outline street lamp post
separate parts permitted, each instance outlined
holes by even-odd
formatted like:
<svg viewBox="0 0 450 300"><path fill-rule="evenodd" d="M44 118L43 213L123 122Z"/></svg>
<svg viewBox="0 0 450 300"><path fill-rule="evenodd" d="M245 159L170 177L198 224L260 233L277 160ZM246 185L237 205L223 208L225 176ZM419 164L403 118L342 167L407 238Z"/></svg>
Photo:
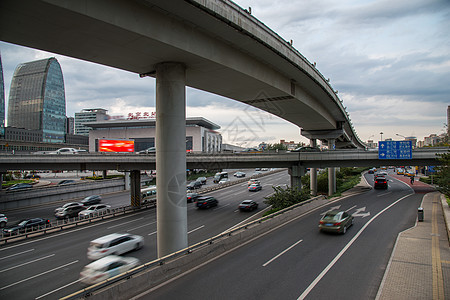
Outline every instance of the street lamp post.
<svg viewBox="0 0 450 300"><path fill-rule="evenodd" d="M395 135L402 137L406 140L406 137L402 135L398 134Z"/></svg>
<svg viewBox="0 0 450 300"><path fill-rule="evenodd" d="M383 141L382 136L383 136L383 132L380 132L381 138L380 140Z"/></svg>

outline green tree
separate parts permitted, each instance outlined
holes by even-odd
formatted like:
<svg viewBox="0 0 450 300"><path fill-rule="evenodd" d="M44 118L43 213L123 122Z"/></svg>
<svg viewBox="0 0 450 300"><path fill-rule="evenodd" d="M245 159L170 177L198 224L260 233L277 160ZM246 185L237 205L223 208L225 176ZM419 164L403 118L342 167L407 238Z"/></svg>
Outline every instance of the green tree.
<svg viewBox="0 0 450 300"><path fill-rule="evenodd" d="M276 144L268 144L268 145L267 149L270 150L287 150L287 146L283 144L279 143L274 143Z"/></svg>
<svg viewBox="0 0 450 300"><path fill-rule="evenodd" d="M439 191L448 196L450 196L450 150L449 153L446 153L438 156L441 156L437 159L442 162L442 165L441 165L436 168L437 172L436 177Z"/></svg>
<svg viewBox="0 0 450 300"><path fill-rule="evenodd" d="M310 199L309 190L305 189L299 190L295 188L288 187L284 188L281 186L273 186L274 192L272 195L265 197L266 200L263 202L272 206L272 212L283 209L306 200Z"/></svg>

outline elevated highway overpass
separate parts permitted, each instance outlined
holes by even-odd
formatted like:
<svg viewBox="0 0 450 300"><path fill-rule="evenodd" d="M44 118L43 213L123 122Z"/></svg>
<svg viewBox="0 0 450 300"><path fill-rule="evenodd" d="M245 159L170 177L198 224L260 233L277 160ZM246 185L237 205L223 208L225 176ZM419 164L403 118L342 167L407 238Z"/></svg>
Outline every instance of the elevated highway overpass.
<svg viewBox="0 0 450 300"><path fill-rule="evenodd" d="M220 95L251 105L280 117L302 128L302 134L310 138L313 145L319 139L328 143L331 148L364 148L363 142L358 138L343 104L325 77L304 57L292 45L292 41L286 41L245 10L230 1L196 0L98 0L94 1L44 0L2 0L0 4L0 40L12 43L65 55L136 73L142 77L151 76L156 78L156 132L158 208L158 251L161 256L187 247L187 217L185 203L185 128L186 104L185 87L188 86ZM293 177L300 178L301 170L297 166L293 169ZM329 173L332 178L335 171Z"/></svg>
<svg viewBox="0 0 450 300"><path fill-rule="evenodd" d="M421 148L412 151L412 159L378 159L378 151L350 150L339 150L333 151L288 153L228 154L219 153L213 154L186 154L186 169L233 169L262 167L273 168L291 168L296 165L306 168L351 167L391 165L422 166L437 165L441 163L436 159L438 154L448 153L448 148ZM10 170L116 170L122 171L141 170L156 170L156 157L152 155L120 154L101 154L63 155L13 155L7 154L0 155L0 172L6 172Z"/></svg>

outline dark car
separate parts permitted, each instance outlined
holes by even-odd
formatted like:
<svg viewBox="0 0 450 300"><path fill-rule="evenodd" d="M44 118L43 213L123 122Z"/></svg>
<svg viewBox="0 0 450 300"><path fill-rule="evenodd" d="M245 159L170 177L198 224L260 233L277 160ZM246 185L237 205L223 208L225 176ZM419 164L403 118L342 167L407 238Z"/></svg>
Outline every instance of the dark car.
<svg viewBox="0 0 450 300"><path fill-rule="evenodd" d="M18 183L16 184L15 184L6 189L6 190L10 191L15 190L25 189L32 188L33 186L32 184L28 183Z"/></svg>
<svg viewBox="0 0 450 300"><path fill-rule="evenodd" d="M319 152L321 151L320 148L316 147L307 146L304 146L297 148L293 150L290 151L292 152Z"/></svg>
<svg viewBox="0 0 450 300"><path fill-rule="evenodd" d="M388 184L386 178L381 176L380 177L376 177L374 181L374 188L377 189L386 189L388 188Z"/></svg>
<svg viewBox="0 0 450 300"><path fill-rule="evenodd" d="M349 227L353 225L353 216L345 211L339 211L334 210L326 212L319 222L319 231L327 231L340 233L344 234Z"/></svg>
<svg viewBox="0 0 450 300"><path fill-rule="evenodd" d="M18 223L15 225L9 226L4 228L2 231L5 236L22 233L28 231L37 230L41 228L45 228L51 226L50 222L48 219L36 218L32 218L30 219L26 219L22 220Z"/></svg>
<svg viewBox="0 0 450 300"><path fill-rule="evenodd" d="M102 199L100 195L91 195L86 197L82 200L79 202L81 203L85 206L89 206L94 204L98 204L100 203Z"/></svg>
<svg viewBox="0 0 450 300"><path fill-rule="evenodd" d="M258 203L252 200L244 200L244 201L240 203L238 207L240 211L252 211L258 208Z"/></svg>
<svg viewBox="0 0 450 300"><path fill-rule="evenodd" d="M195 193L187 193L187 202L189 203L197 201L197 200L200 196L199 194Z"/></svg>
<svg viewBox="0 0 450 300"><path fill-rule="evenodd" d="M213 197L208 196L198 197L197 200L196 207L200 209L204 209L219 205L218 204L218 200Z"/></svg>
<svg viewBox="0 0 450 300"><path fill-rule="evenodd" d="M63 180L59 182L58 181L58 185L62 185L71 184L75 183L75 180Z"/></svg>
<svg viewBox="0 0 450 300"><path fill-rule="evenodd" d="M259 191L263 188L262 187L260 184L256 183L253 184L252 183L249 187L248 185L248 191Z"/></svg>
<svg viewBox="0 0 450 300"><path fill-rule="evenodd" d="M202 183L198 181L194 181L190 182L187 186L188 191L189 190L198 189L202 187Z"/></svg>
<svg viewBox="0 0 450 300"><path fill-rule="evenodd" d="M241 178L246 176L246 173L239 171L235 173L234 172L234 176L238 178Z"/></svg>

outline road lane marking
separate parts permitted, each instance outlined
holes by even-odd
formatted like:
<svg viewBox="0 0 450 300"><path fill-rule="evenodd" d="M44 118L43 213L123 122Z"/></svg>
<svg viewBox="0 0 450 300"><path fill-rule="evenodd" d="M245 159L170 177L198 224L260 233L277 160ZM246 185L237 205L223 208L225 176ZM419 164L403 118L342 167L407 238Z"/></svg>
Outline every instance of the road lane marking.
<svg viewBox="0 0 450 300"><path fill-rule="evenodd" d="M1 257L0 260L8 258L19 255L25 253L36 250L34 248L32 249L20 252L10 255L9 256Z"/></svg>
<svg viewBox="0 0 450 300"><path fill-rule="evenodd" d="M189 234L202 228L206 226L204 225L201 226L196 228L188 232L188 234ZM157 234L157 231L153 232L152 232L148 234L149 236L152 235Z"/></svg>
<svg viewBox="0 0 450 300"><path fill-rule="evenodd" d="M156 221L148 223L147 223L143 225L136 227L135 227L131 229L127 230L127 232L133 231L133 230L141 228L146 226L151 225L156 223Z"/></svg>
<svg viewBox="0 0 450 300"><path fill-rule="evenodd" d="M346 212L347 212L356 207L356 205L353 206L346 210Z"/></svg>
<svg viewBox="0 0 450 300"><path fill-rule="evenodd" d="M387 195L393 192L390 192L392 191L381 194L377 195L377 197L379 197Z"/></svg>
<svg viewBox="0 0 450 300"><path fill-rule="evenodd" d="M60 287L43 295L36 297L35 300L45 297L53 293L58 291L71 285L79 282L81 280L79 279L73 282Z"/></svg>
<svg viewBox="0 0 450 300"><path fill-rule="evenodd" d="M407 195L400 198L379 212L368 221L357 233L350 241L338 254L328 265L315 279L305 290L298 298L297 300L301 300L305 299L310 292L334 265L344 254L348 249L357 239L362 233L370 224L372 222L380 215L387 210L399 202L408 197L415 194L413 193Z"/></svg>
<svg viewBox="0 0 450 300"><path fill-rule="evenodd" d="M76 263L80 260L76 260L74 261L69 263L52 269L41 273L27 278L0 288L0 290L4 290L5 289L16 285L24 282L35 278L43 275L54 271L65 267L72 264Z"/></svg>
<svg viewBox="0 0 450 300"><path fill-rule="evenodd" d="M0 270L0 273L23 266L34 262L48 258L53 256L56 254L52 254L50 255L36 259L31 261L14 266L6 269Z"/></svg>
<svg viewBox="0 0 450 300"><path fill-rule="evenodd" d="M144 218L142 217L134 220L132 220L118 224L110 226L111 227L107 227L107 229L109 229L121 226L125 224L131 223L142 219Z"/></svg>
<svg viewBox="0 0 450 300"><path fill-rule="evenodd" d="M190 231L188 231L188 235L189 234L198 230L206 226L204 225L201 226L196 228Z"/></svg>
<svg viewBox="0 0 450 300"><path fill-rule="evenodd" d="M436 217L437 212L438 202L433 200L432 205L432 249L433 283L433 299L445 299L444 290L444 284L440 254L438 231L437 216ZM434 198L438 198L441 196L435 195Z"/></svg>
<svg viewBox="0 0 450 300"><path fill-rule="evenodd" d="M300 240L298 241L280 253L262 265L264 267L271 263L271 262L275 260L281 256L285 253L290 250L297 245L303 241L304 240Z"/></svg>

